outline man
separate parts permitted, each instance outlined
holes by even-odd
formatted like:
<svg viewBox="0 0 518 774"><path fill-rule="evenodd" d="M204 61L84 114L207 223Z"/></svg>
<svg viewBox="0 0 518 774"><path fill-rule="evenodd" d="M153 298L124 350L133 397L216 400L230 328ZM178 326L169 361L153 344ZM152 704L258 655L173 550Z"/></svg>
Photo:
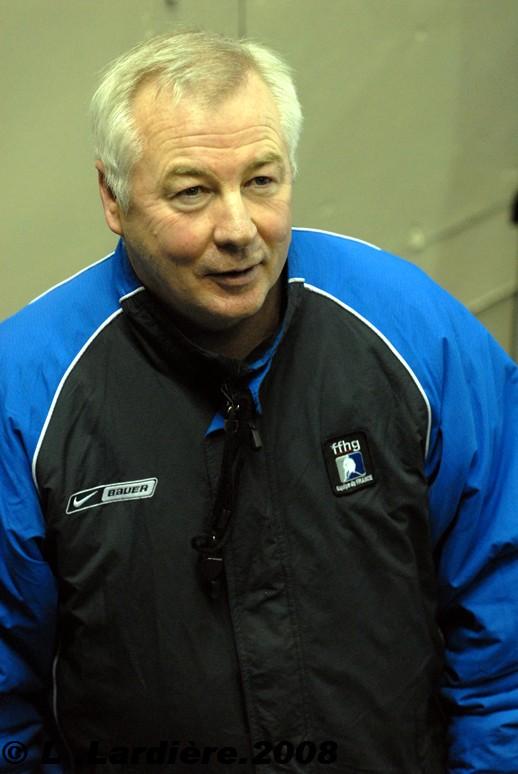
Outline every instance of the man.
<svg viewBox="0 0 518 774"><path fill-rule="evenodd" d="M316 231L291 229L291 198L301 112L286 66L263 47L200 32L167 36L146 42L112 64L93 100L100 193L108 227L121 238L114 254L50 291L3 325L2 424L2 716L4 771L81 771L384 772L396 774L518 771L517 450L517 368L467 312L413 266L360 241Z"/></svg>

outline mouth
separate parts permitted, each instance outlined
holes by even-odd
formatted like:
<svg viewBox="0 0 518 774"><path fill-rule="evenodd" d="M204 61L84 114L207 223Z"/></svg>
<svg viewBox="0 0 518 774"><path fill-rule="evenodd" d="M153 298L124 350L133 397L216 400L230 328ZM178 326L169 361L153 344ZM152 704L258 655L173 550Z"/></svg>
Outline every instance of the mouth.
<svg viewBox="0 0 518 774"><path fill-rule="evenodd" d="M245 269L235 269L222 272L218 271L209 273L208 276L219 284L223 284L231 286L237 286L246 284L254 279L258 273L259 269L259 264L255 264Z"/></svg>

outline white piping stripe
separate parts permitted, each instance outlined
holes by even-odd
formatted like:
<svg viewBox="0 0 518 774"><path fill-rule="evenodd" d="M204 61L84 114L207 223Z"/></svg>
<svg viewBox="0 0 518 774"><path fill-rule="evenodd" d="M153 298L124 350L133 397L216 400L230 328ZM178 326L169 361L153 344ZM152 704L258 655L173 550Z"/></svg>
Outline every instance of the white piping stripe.
<svg viewBox="0 0 518 774"><path fill-rule="evenodd" d="M292 283L296 282L303 283L305 282L305 278L301 277L294 277L287 280L289 281L287 282Z"/></svg>
<svg viewBox="0 0 518 774"><path fill-rule="evenodd" d="M57 667L60 651L60 647L61 643L59 643L57 647L52 666L53 695L53 712L56 723L59 729L59 725L57 709L57 678L56 680Z"/></svg>
<svg viewBox="0 0 518 774"><path fill-rule="evenodd" d="M373 248L379 251L382 249L380 247L364 240L346 235L330 231L319 229L313 228L299 227L295 227L291 230L300 231L306 231L325 234L333 236L339 237L345 240L357 242Z"/></svg>
<svg viewBox="0 0 518 774"><path fill-rule="evenodd" d="M333 301L351 313L359 319L373 331L375 332L407 370L422 396L426 406L428 415L428 424L426 436L425 457L429 456L428 455L431 431L432 415L430 403L424 389L415 373L407 362L394 346L379 329L356 310L327 292L305 282L305 287L312 292L319 294Z"/></svg>
<svg viewBox="0 0 518 774"><path fill-rule="evenodd" d="M93 333L76 355L68 367L63 376L54 395L37 443L33 457L32 466L32 476L35 487L39 491L36 475L36 470L37 458L49 423L60 393L66 380L82 355L100 332L118 315L122 313L123 309L118 309L108 317ZM145 289L143 285L124 295L119 300L120 302Z"/></svg>
<svg viewBox="0 0 518 774"><path fill-rule="evenodd" d="M52 668L52 682L53 690L52 705L55 722L62 741L69 756L72 766L72 770L75 771L74 762L74 757L64 734L59 718L57 704L58 699L57 694L57 667L61 649L61 641L60 639L54 658Z"/></svg>
<svg viewBox="0 0 518 774"><path fill-rule="evenodd" d="M39 493L39 489L36 476L36 470L37 458L48 426L59 396L62 389L69 375L83 354L98 335L115 317L122 313L123 309L118 309L113 313L98 327L81 348L67 368L59 384L55 393L39 437L33 457L32 466L32 474L34 485Z"/></svg>
<svg viewBox="0 0 518 774"><path fill-rule="evenodd" d="M83 268L74 274L59 282L48 289L30 301L29 304L33 303L52 291L57 288L78 276L89 269L105 261L113 256L114 252L112 251L110 254Z"/></svg>
<svg viewBox="0 0 518 774"><path fill-rule="evenodd" d="M138 287L132 291L124 295L119 298L119 302L121 302L126 299L141 291L145 290L145 286L140 286Z"/></svg>

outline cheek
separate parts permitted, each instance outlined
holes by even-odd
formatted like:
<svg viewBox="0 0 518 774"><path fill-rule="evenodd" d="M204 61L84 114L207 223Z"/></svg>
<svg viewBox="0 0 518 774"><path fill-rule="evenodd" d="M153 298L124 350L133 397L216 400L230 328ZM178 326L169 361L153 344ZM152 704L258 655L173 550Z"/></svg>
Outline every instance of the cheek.
<svg viewBox="0 0 518 774"><path fill-rule="evenodd" d="M272 242L284 243L291 238L291 228L292 222L290 205L286 203L281 203L272 207L263 217L263 230L264 238Z"/></svg>
<svg viewBox="0 0 518 774"><path fill-rule="evenodd" d="M155 224L154 237L162 252L173 257L177 263L188 263L201 256L204 251L210 237L210 231L199 219L180 217L176 216L163 219Z"/></svg>

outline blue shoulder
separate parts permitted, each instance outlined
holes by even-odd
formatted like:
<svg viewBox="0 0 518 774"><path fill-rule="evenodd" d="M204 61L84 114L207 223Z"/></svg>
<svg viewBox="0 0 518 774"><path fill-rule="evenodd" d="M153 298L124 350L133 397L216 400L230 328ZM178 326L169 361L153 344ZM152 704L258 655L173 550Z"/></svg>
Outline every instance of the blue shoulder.
<svg viewBox="0 0 518 774"><path fill-rule="evenodd" d="M47 291L11 317L0 324L0 360L3 364L0 380L0 394L3 410L24 424L23 433L28 446L34 448L40 431L57 389L64 375L98 329L120 309L120 297L138 287L138 282L127 261L120 242L116 251Z"/></svg>
<svg viewBox="0 0 518 774"><path fill-rule="evenodd" d="M435 384L443 372L445 347L471 348L477 340L485 347L489 338L494 346L499 347L470 312L415 265L364 241L327 232L305 229L294 229L290 255L290 277L304 278L305 284L329 296L355 313L385 338L411 367L422 383L426 384L430 399L434 397Z"/></svg>
<svg viewBox="0 0 518 774"><path fill-rule="evenodd" d="M293 231L293 240L290 250L290 275L304 279L306 286L331 298L359 317L385 340L400 358L404 360L425 390L428 399L432 401L434 390L433 384L441 369L441 338L452 334L452 319L468 313L422 271L414 265L363 241L327 232L299 229Z"/></svg>
<svg viewBox="0 0 518 774"><path fill-rule="evenodd" d="M415 265L362 240L329 232L306 229L294 229L292 244L290 248L290 275L303 277L306 283L322 290L365 315L370 322L378 322L385 328L389 328L405 314L413 318L415 310L427 307L430 297L440 296L446 303L446 298L456 304L452 298Z"/></svg>

